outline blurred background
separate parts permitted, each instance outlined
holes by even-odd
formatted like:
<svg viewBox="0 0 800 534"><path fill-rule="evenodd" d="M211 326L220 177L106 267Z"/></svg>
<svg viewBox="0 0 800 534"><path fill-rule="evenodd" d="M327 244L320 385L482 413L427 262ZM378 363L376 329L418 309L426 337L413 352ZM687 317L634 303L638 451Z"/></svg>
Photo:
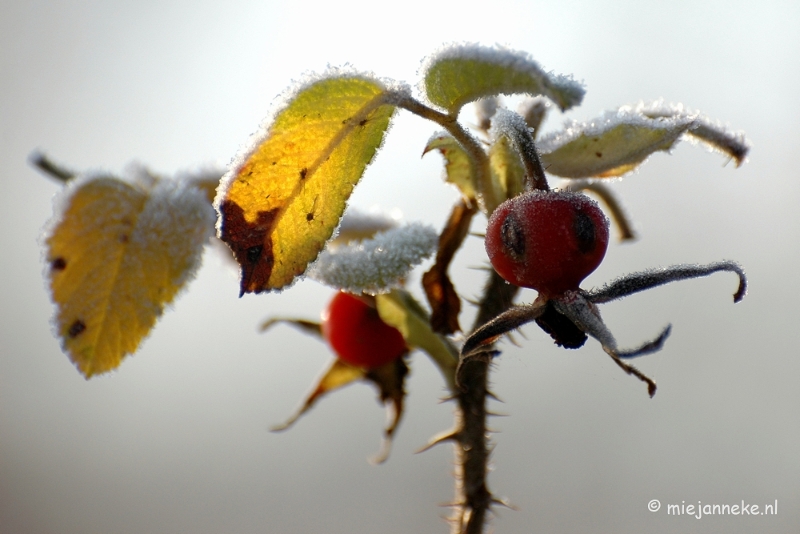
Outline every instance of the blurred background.
<svg viewBox="0 0 800 534"><path fill-rule="evenodd" d="M347 63L377 75L416 84L420 60L446 42L497 43L528 52L547 69L572 74L588 87L584 105L564 116L554 111L545 128L557 128L567 118L586 120L618 105L659 98L682 103L745 132L753 145L749 162L738 169L724 157L683 142L671 154L657 153L639 172L613 184L640 235L637 243L611 245L605 261L583 284L589 288L631 271L683 262L740 261L750 275L750 294L740 305L731 304L737 279L730 272L660 288L603 307L603 315L622 346L635 346L671 322L674 330L663 351L636 362L660 387L651 401L642 382L623 374L592 340L578 352L559 349L535 326L526 327L519 349L506 342L492 374L497 419L490 487L517 509L499 509L491 524L496 532L797 532L800 528L800 360L797 347L799 235L797 145L800 116L800 4L793 2L696 1L422 2L219 2L172 0L125 2L0 2L0 222L3 258L0 282L0 533L447 532L445 504L452 498L453 451L447 445L414 455L430 436L451 426L452 414L439 373L420 353L413 356L406 413L388 463L375 467L365 460L378 450L385 414L371 387L357 383L327 398L286 433L270 433L269 427L288 418L331 357L325 345L286 326L259 335L259 321L276 314L316 319L333 291L308 280L278 294L238 297L237 273L214 246L208 249L198 276L168 310L137 353L112 374L85 381L62 352L49 324L53 311L45 286L39 239L59 186L31 168L26 159L37 148L76 170L99 169L120 173L134 160L166 175L229 162L270 110L271 101L305 73ZM442 226L457 193L442 182L439 155L419 156L435 126L402 111L350 204L401 210L405 218ZM478 295L486 259L480 239L471 237L451 270L464 297ZM667 516L666 504L740 504L778 504L777 516ZM662 501L660 512L647 511L651 498ZM481 233L486 220L478 216L471 229ZM419 296L419 270L409 285ZM518 299L530 302L536 293L526 289ZM461 324L470 325L473 309L466 309Z"/></svg>

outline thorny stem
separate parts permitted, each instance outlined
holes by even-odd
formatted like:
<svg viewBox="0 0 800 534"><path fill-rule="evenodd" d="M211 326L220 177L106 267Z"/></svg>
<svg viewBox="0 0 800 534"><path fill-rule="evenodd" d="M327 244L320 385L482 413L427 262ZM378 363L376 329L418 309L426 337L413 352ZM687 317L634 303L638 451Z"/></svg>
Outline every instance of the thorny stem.
<svg viewBox="0 0 800 534"><path fill-rule="evenodd" d="M486 424L486 397L490 394L488 388L488 369L492 353L492 346L488 344L483 357L473 357L461 364L457 378L458 387L455 396L458 407L455 424L456 483L455 504L456 508L452 518L452 534L480 534L483 530L487 515L494 500L486 482L489 453ZM473 331L510 307L514 297L519 288L506 282L496 272L492 271L481 299Z"/></svg>
<svg viewBox="0 0 800 534"><path fill-rule="evenodd" d="M502 199L498 199L492 185L490 168L488 156L478 140L473 136L457 121L457 117L440 112L423 104L405 93L397 93L392 96L392 103L412 113L437 123L458 141L467 153L470 158L477 186L487 212L490 213L501 203Z"/></svg>

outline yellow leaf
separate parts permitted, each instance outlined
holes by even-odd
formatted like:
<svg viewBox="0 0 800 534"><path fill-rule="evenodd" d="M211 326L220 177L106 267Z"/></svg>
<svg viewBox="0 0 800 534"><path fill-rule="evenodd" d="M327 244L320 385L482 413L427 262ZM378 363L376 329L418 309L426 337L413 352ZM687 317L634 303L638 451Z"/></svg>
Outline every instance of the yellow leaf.
<svg viewBox="0 0 800 534"><path fill-rule="evenodd" d="M218 235L233 251L241 267L241 294L279 289L286 286L305 271L309 263L315 259L338 224L350 194L380 145L395 107L386 103L390 98L386 89L380 82L357 75L325 78L305 87L296 93L255 146L223 180L224 186L215 203L221 217Z"/></svg>
<svg viewBox="0 0 800 534"><path fill-rule="evenodd" d="M126 183L113 177L92 177L71 182L60 201L63 212L54 218L45 241L49 280L53 299L57 307L55 323L63 347L82 374L88 377L115 369L126 355L133 353L153 326L167 304L171 302L199 265L203 246L213 229L213 212L202 192L189 185L163 180L147 186Z"/></svg>

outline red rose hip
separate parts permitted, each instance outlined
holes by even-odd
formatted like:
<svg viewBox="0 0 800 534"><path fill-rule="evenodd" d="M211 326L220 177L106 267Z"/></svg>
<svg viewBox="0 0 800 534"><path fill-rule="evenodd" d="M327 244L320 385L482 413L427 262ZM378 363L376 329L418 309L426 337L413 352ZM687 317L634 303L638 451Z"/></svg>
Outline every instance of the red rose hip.
<svg viewBox="0 0 800 534"><path fill-rule="evenodd" d="M582 280L598 267L605 255L609 238L609 222L596 202L579 193L538 191L524 193L506 201L495 210L489 219L486 234L485 245L488 256L497 273L512 284L535 289L547 297L557 296L567 291L577 289Z"/></svg>
<svg viewBox="0 0 800 534"><path fill-rule="evenodd" d="M407 346L401 333L395 328L383 322L376 309L354 295L339 291L331 301L322 316L322 332L325 339L340 359L346 363L359 367L372 368L384 365L400 357L407 352Z"/></svg>

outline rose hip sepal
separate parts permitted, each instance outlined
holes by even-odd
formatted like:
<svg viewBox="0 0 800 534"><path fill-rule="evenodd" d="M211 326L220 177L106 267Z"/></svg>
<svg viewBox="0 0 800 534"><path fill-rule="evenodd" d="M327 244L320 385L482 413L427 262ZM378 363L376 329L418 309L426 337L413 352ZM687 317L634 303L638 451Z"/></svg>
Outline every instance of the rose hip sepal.
<svg viewBox="0 0 800 534"><path fill-rule="evenodd" d="M389 422L385 428L380 450L371 460L374 464L387 460L391 447L392 439L404 412L405 380L409 370L404 357L410 351L401 333L381 319L375 307L375 298L367 295L354 295L339 290L324 311L322 323L294 318L274 317L262 323L260 330L264 331L279 323L284 323L297 327L306 333L325 340L337 356L318 379L296 412L282 424L272 427L273 431L286 430L315 405L318 400L327 394L355 381L362 380L373 383L378 389L379 401L389 409Z"/></svg>
<svg viewBox="0 0 800 534"><path fill-rule="evenodd" d="M614 337L603 322L597 305L675 281L706 276L719 271L735 272L739 278L739 285L733 297L734 302L739 302L746 295L747 285L745 273L737 263L730 261L722 261L705 265L683 264L660 269L633 273L619 278L600 288L588 291L580 289L570 290L553 297L540 294L532 304L514 306L483 325L470 335L462 348L459 367L464 361L491 350L490 346L502 335L534 320L538 322L548 313L549 333L559 345L572 348L565 340L574 340L576 329L598 340L607 354L627 373L635 376L648 385L648 393L652 397L656 390L655 382L635 368L621 360L644 355L660 350L671 329L669 325L654 339L633 350L620 350Z"/></svg>

